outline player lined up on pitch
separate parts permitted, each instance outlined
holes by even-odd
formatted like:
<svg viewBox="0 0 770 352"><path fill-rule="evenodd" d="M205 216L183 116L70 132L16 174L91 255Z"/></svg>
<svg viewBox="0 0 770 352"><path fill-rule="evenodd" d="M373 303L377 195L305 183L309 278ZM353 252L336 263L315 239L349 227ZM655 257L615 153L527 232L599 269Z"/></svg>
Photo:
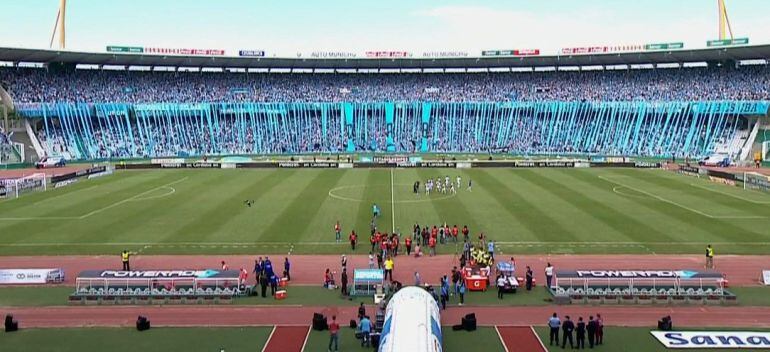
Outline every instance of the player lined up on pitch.
<svg viewBox="0 0 770 352"><path fill-rule="evenodd" d="M453 183L448 175L443 178L443 181L441 177L430 178L424 182L424 192L427 197L432 193L449 194L457 194L457 190L461 189L462 181L461 176L457 175ZM413 184L413 192L416 196L420 196L420 188L421 184L419 180ZM469 178L467 190L471 192L472 182Z"/></svg>

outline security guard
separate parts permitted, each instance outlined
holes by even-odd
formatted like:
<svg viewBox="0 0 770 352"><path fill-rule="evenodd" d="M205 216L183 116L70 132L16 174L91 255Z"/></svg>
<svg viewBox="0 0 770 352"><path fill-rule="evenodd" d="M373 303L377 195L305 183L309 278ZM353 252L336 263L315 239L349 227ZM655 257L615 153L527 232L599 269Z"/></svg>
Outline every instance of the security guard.
<svg viewBox="0 0 770 352"><path fill-rule="evenodd" d="M130 256L136 253L125 250L121 253L121 259L123 266L123 270L126 271L130 271Z"/></svg>
<svg viewBox="0 0 770 352"><path fill-rule="evenodd" d="M706 268L711 269L715 268L714 267L713 260L714 255L714 251L711 245L709 243L706 248Z"/></svg>

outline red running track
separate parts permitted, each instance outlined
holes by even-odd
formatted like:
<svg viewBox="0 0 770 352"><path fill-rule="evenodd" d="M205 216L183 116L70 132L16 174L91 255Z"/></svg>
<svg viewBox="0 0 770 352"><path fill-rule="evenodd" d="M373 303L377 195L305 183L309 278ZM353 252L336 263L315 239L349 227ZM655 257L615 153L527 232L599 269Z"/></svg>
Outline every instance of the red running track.
<svg viewBox="0 0 770 352"><path fill-rule="evenodd" d="M704 258L699 255L516 255L517 275L524 276L524 266L530 265L534 271L536 280L541 284L545 282L544 271L547 262L551 262L557 269L659 269L666 270L703 269ZM0 269L9 268L63 268L67 274L66 283L72 285L78 273L84 270L111 269L119 270L121 266L119 254L112 256L10 256L0 257ZM132 257L131 264L133 270L170 269L218 269L222 260L226 261L231 269L245 268L252 271L256 256L234 255L207 255L203 256L183 255L138 255ZM458 265L451 254L418 258L402 256L395 258L394 278L406 284L413 284L414 271L419 271L423 282L437 283L441 276L449 274L453 266ZM751 256L725 255L716 257L715 261L718 271L726 274L731 286L745 286L758 285L762 270L770 269L770 256ZM290 255L292 284L311 285L321 285L324 269L329 268L337 272L337 279L341 270L340 255ZM368 258L363 254L348 257L348 270L368 267ZM284 256L270 256L277 273L282 272ZM503 256L500 260L509 260L511 256ZM253 280L251 273L248 280Z"/></svg>
<svg viewBox="0 0 770 352"><path fill-rule="evenodd" d="M304 348L306 341L310 331L310 326L276 326L271 334L269 339L262 351L263 352L302 352Z"/></svg>
<svg viewBox="0 0 770 352"><path fill-rule="evenodd" d="M306 326L311 323L314 312L321 312L328 316L335 314L340 322L356 318L357 307L331 307L291 306L274 307L256 306L116 306L72 307L62 306L58 307L0 307L0 316L10 312L19 320L21 327L86 327L97 326L126 327L133 326L138 315L146 315L152 322L153 326L261 326L284 325ZM575 318L598 314L602 315L605 325L651 327L663 316L670 315L677 326L692 327L721 327L770 328L770 307L735 307L703 306L673 307L601 306L491 307L453 306L441 312L442 325L459 324L462 316L475 312L479 326L498 326L541 326L546 324L548 318L555 312L561 316L568 315Z"/></svg>
<svg viewBox="0 0 770 352"><path fill-rule="evenodd" d="M539 352L537 351L547 352L540 339L535 333L531 326L497 326L496 328L506 352Z"/></svg>

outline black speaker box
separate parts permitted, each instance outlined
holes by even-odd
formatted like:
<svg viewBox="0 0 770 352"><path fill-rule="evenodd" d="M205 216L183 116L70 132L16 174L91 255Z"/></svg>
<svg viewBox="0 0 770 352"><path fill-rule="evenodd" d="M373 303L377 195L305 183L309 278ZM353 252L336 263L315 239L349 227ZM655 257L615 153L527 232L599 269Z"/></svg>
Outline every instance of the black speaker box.
<svg viewBox="0 0 770 352"><path fill-rule="evenodd" d="M142 331L149 330L150 328L150 322L147 318L143 316L139 316L136 323L136 327L138 331Z"/></svg>
<svg viewBox="0 0 770 352"><path fill-rule="evenodd" d="M323 314L318 313L314 313L314 316L312 322L312 326L314 330L320 331L327 330L328 328L328 324L326 318Z"/></svg>
<svg viewBox="0 0 770 352"><path fill-rule="evenodd" d="M462 318L461 323L462 327L467 331L475 331L477 327L477 322L475 316L475 314L469 314Z"/></svg>

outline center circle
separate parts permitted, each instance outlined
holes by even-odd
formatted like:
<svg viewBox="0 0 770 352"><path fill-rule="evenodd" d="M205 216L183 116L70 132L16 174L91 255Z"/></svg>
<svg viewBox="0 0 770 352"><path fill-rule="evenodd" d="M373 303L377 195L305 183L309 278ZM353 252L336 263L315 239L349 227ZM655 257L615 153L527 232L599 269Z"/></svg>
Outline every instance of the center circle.
<svg viewBox="0 0 770 352"><path fill-rule="evenodd" d="M386 188L388 191L388 196L390 195L389 190L391 186L390 184L375 184L373 185L351 185L341 186L333 188L328 191L328 196L335 199L353 202L366 202L375 201L371 199L362 199L358 197L345 194L347 190L353 190L362 189L366 187ZM406 199L402 200L396 199L393 203L397 204L402 203L416 203L446 200L457 196L458 195L449 193L447 194L425 195L423 190L421 190L416 197L412 192L409 192L410 196L415 199ZM408 187L411 191L412 184L392 184L397 195L401 192L396 191L397 187ZM383 201L376 201L381 203L390 204L391 200L387 199Z"/></svg>

